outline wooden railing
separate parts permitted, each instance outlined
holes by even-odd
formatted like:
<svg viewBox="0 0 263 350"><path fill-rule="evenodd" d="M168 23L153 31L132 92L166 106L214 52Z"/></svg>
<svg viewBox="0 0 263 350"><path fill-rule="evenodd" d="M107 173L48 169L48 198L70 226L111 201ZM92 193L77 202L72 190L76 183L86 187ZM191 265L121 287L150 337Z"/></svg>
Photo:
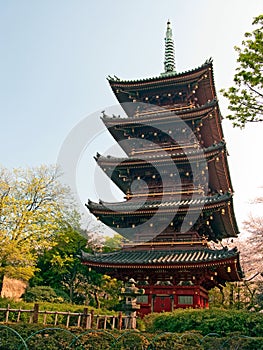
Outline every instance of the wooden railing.
<svg viewBox="0 0 263 350"><path fill-rule="evenodd" d="M39 304L35 304L33 308L29 310L23 309L12 309L9 305L5 308L0 308L0 320L4 323L17 323L19 322L58 326L61 325L67 328L74 326L77 327L81 327L85 329L128 329L130 324L137 324L133 317L123 315L121 311L116 315L103 315L95 314L92 309L89 313L88 308L84 308L82 312L78 313L76 312L72 312L39 310Z"/></svg>
<svg viewBox="0 0 263 350"><path fill-rule="evenodd" d="M137 245L140 246L152 246L150 247L159 246L169 246L184 245L188 246L199 245L208 246L208 243L207 238L199 237L201 238L184 239L180 239L174 240L170 239L169 241L151 241L151 240L144 242L146 241L137 241L135 240L128 243L123 243L122 246L126 248L128 247L132 247Z"/></svg>
<svg viewBox="0 0 263 350"><path fill-rule="evenodd" d="M196 107L194 103L189 103L191 104L183 105L178 105L176 108L175 105L167 105L157 108L156 106L152 111L148 106L146 111L138 112L136 112L134 116L137 117L152 115L156 114L158 115L162 113L165 113L175 111L180 111L188 109L191 109Z"/></svg>
<svg viewBox="0 0 263 350"><path fill-rule="evenodd" d="M184 195L189 195L195 193L195 194L204 195L204 190L202 189L188 189L186 190L177 191L165 192L158 192L144 193L140 193L128 194L124 197L127 199L141 197L158 197L162 196L163 197L167 196Z"/></svg>
<svg viewBox="0 0 263 350"><path fill-rule="evenodd" d="M143 148L131 149L133 150L129 153L133 156L137 154L152 153L156 152L171 151L177 151L182 149L183 151L187 149L193 149L195 150L201 147L200 146L198 143L184 143L176 145L171 145L159 144L158 147L154 147L147 149Z"/></svg>

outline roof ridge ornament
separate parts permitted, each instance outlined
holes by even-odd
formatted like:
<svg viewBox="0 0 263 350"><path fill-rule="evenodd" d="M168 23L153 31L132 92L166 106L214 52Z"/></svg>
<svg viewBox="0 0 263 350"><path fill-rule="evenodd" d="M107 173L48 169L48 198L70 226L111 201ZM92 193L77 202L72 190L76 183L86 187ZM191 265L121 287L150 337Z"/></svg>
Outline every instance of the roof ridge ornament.
<svg viewBox="0 0 263 350"><path fill-rule="evenodd" d="M176 73L175 68L175 57L174 42L172 32L171 23L169 19L167 22L167 26L165 40L165 53L164 68L165 72L160 74L162 75L161 76L173 75Z"/></svg>

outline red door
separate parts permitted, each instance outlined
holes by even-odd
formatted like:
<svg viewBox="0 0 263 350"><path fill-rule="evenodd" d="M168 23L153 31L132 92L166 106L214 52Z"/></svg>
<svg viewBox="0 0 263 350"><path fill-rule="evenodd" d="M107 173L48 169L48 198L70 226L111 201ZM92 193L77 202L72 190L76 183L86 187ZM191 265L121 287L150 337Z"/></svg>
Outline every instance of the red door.
<svg viewBox="0 0 263 350"><path fill-rule="evenodd" d="M154 299L153 311L156 312L168 312L172 311L172 301L170 296L156 296Z"/></svg>

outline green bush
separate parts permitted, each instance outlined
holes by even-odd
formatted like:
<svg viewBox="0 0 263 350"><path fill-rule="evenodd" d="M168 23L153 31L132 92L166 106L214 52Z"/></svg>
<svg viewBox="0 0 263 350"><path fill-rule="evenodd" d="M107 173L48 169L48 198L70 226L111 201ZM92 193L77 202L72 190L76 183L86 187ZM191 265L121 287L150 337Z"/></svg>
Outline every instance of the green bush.
<svg viewBox="0 0 263 350"><path fill-rule="evenodd" d="M201 344L200 339L202 339L201 335L193 332L193 333L178 334L174 333L162 333L158 334L152 339L151 343L153 344L154 348L154 349L163 350L169 350L173 349L180 350L204 350L204 348Z"/></svg>
<svg viewBox="0 0 263 350"><path fill-rule="evenodd" d="M259 350L263 350L263 338L248 338L244 337L241 335L234 334L230 334L226 337L219 338L217 337L205 337L203 340L202 345L204 349L205 350L213 350L217 349L228 350L255 350L255 349Z"/></svg>
<svg viewBox="0 0 263 350"><path fill-rule="evenodd" d="M203 335L211 333L217 333L222 336L226 335L233 332L238 332L244 336L259 337L263 336L263 315L258 313L238 310L222 310L218 309L206 310L192 310L194 309L182 310L178 309L171 313L155 314L147 315L144 319L146 331L153 332L159 331L166 332L175 332L180 333L194 330L199 332Z"/></svg>
<svg viewBox="0 0 263 350"><path fill-rule="evenodd" d="M29 349L40 350L51 350L66 349L69 344L73 341L74 335L64 329L58 330L56 328L50 329L44 329L43 326L31 324L14 324L10 327L15 331L23 338L27 345ZM10 328L0 328L0 345L1 350L11 350L24 349L23 343L20 338L16 333L11 331Z"/></svg>
<svg viewBox="0 0 263 350"><path fill-rule="evenodd" d="M114 336L110 333L106 331L102 330L89 330L79 335L77 341L73 342L73 346L72 349L77 350L87 349L90 350L108 350L112 349L112 345L115 341L115 340ZM79 328L78 330L77 328L76 333L80 332Z"/></svg>
<svg viewBox="0 0 263 350"><path fill-rule="evenodd" d="M24 301L31 302L42 302L42 301L46 302L57 303L61 303L65 302L65 301L64 297L60 294L59 296L54 289L48 286L36 286L34 287L29 287L23 295L22 297Z"/></svg>
<svg viewBox="0 0 263 350"><path fill-rule="evenodd" d="M115 350L135 350L133 349L147 350L150 343L150 342L145 335L139 332L133 331L125 331L121 332L120 336L116 338L114 349Z"/></svg>
<svg viewBox="0 0 263 350"><path fill-rule="evenodd" d="M62 327L60 329L49 327L48 329L40 325L28 324L11 324L12 329L2 328L6 326L0 326L0 350L12 350L23 349L22 342L20 338L16 335L14 331L19 333L26 343L29 349L59 350L68 348L76 350L140 350L170 350L174 349L179 350L213 350L217 349L226 350L232 350L236 349L243 350L253 350L251 349L263 350L263 338L246 338L237 333L232 333L225 337L220 337L211 335L203 337L198 331L186 332L182 334L174 333L155 333L151 334L134 331L113 331L93 330L85 331L80 328L72 328L68 330Z"/></svg>

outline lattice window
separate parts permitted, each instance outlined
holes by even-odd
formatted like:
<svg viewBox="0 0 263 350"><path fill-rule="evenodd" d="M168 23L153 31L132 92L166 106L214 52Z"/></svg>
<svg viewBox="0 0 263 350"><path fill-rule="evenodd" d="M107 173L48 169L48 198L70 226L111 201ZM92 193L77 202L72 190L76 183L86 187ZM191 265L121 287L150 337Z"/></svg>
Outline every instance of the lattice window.
<svg viewBox="0 0 263 350"><path fill-rule="evenodd" d="M191 305L193 305L193 296L189 295L181 295L179 296L178 297L178 304Z"/></svg>
<svg viewBox="0 0 263 350"><path fill-rule="evenodd" d="M146 304L148 304L148 295L141 295L137 296L137 303Z"/></svg>

